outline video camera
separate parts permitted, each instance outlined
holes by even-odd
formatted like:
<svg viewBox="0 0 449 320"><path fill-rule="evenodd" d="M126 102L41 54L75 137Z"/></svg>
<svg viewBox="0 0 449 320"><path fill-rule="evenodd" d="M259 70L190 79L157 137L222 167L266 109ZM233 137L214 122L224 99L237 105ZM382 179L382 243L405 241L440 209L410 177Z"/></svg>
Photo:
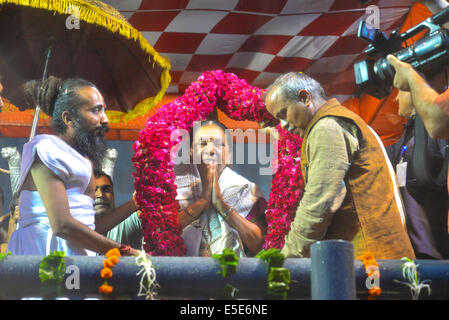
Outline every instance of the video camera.
<svg viewBox="0 0 449 320"><path fill-rule="evenodd" d="M449 31L440 27L449 20L449 7L443 10L410 29L400 34L395 30L388 39L384 33L373 27L367 26L365 21L361 21L358 31L358 37L371 43L365 52L368 56L373 57L379 55L383 56L376 61L372 59L363 60L354 64L354 69L356 85L361 91L380 99L386 96L391 92L395 71L391 64L387 61L386 56L391 53L400 60L408 63L413 66L416 70L426 75L441 69L442 66L449 64ZM410 46L405 48L402 46L404 41L414 36L425 29L429 30L428 34Z"/></svg>

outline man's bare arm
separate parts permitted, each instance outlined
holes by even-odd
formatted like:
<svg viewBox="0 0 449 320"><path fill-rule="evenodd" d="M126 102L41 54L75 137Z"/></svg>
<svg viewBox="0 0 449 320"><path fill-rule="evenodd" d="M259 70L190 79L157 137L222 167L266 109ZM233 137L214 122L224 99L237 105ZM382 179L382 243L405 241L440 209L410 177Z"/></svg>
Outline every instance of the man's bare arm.
<svg viewBox="0 0 449 320"><path fill-rule="evenodd" d="M95 220L95 231L103 234L107 232L126 219L133 213L138 210L138 208L133 199L131 199L120 206L114 209L110 212L106 214L100 216L96 215Z"/></svg>
<svg viewBox="0 0 449 320"><path fill-rule="evenodd" d="M391 54L387 58L388 60L396 70L394 81L394 86L400 90L405 91L410 91L414 107L421 118L430 136L435 139L449 138L449 115L444 112L435 102L439 94L432 88L427 83L410 64L401 61Z"/></svg>
<svg viewBox="0 0 449 320"><path fill-rule="evenodd" d="M449 116L434 102L439 95L433 88L431 88L428 84L410 65L401 61L393 56L389 56L388 61L392 64L396 71L394 82L394 86L403 91L410 91L412 96L412 100L415 108L422 120L430 136L435 139L449 137ZM448 1L442 0L416 0L413 2L420 2L426 6L433 15L442 10L449 5ZM449 28L449 22L443 26Z"/></svg>
<svg viewBox="0 0 449 320"><path fill-rule="evenodd" d="M51 227L55 235L64 239L68 242L78 247L83 248L102 254L106 253L110 249L120 247L120 244L99 234L71 216L70 211L69 204L64 183L47 167L42 162L38 157L31 168L31 174L35 185L41 197L47 212Z"/></svg>

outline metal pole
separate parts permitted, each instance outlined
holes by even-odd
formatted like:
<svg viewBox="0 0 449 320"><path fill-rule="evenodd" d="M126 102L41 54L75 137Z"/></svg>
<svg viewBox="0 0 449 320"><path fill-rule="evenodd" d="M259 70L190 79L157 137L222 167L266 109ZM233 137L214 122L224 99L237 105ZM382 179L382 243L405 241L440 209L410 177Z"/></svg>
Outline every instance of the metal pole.
<svg viewBox="0 0 449 320"><path fill-rule="evenodd" d="M50 39L46 54L46 58L44 68L42 79L43 82L47 77L49 63L53 47L55 41L54 39ZM35 114L33 120L29 141L31 141L34 137L36 133L38 121L40 113L40 106L36 104Z"/></svg>
<svg viewBox="0 0 449 320"><path fill-rule="evenodd" d="M356 292L354 266L354 252L352 243L341 240L328 240L314 243L311 247L311 257L312 265L311 276L312 300L351 300L356 298Z"/></svg>

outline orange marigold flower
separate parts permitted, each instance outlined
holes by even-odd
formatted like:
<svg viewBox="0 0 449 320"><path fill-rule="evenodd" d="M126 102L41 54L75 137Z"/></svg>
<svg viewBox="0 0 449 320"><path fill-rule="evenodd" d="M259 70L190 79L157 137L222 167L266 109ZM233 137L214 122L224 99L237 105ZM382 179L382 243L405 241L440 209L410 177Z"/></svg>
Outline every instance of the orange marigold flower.
<svg viewBox="0 0 449 320"><path fill-rule="evenodd" d="M115 265L117 262L118 264L119 258L119 257L115 255L111 255L113 256L108 257L108 260Z"/></svg>
<svg viewBox="0 0 449 320"><path fill-rule="evenodd" d="M372 296L379 296L381 294L382 290L378 287L373 287L375 288L369 289L368 293Z"/></svg>
<svg viewBox="0 0 449 320"><path fill-rule="evenodd" d="M367 299L370 300L376 300L376 297L381 296L379 295L383 292L382 291L380 288L376 287L368 290L368 295Z"/></svg>
<svg viewBox="0 0 449 320"><path fill-rule="evenodd" d="M101 271L101 278L107 279L111 278L113 274L111 269L109 268L103 268Z"/></svg>
<svg viewBox="0 0 449 320"><path fill-rule="evenodd" d="M377 270L369 269L370 267L374 266L379 267L377 262L374 256L371 252L366 252L356 258L363 261L362 262L365 267L368 277L376 276L379 280L380 276L380 273L377 267ZM379 287L375 287L368 290L368 300L375 300L378 295L379 297L382 291Z"/></svg>
<svg viewBox="0 0 449 320"><path fill-rule="evenodd" d="M106 268L111 268L115 265L114 264L109 258L107 259L105 259L103 263L103 267Z"/></svg>
<svg viewBox="0 0 449 320"><path fill-rule="evenodd" d="M113 292L113 287L105 283L106 284L101 285L99 288L99 293L109 294Z"/></svg>
<svg viewBox="0 0 449 320"><path fill-rule="evenodd" d="M115 256L119 257L121 256L120 251L118 248L113 248L106 252L105 256L108 258L111 256Z"/></svg>

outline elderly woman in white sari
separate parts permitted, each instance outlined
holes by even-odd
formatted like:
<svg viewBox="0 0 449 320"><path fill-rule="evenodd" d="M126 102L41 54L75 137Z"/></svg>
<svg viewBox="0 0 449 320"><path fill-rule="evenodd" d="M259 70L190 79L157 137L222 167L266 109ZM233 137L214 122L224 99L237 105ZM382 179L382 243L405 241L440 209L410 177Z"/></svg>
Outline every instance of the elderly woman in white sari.
<svg viewBox="0 0 449 320"><path fill-rule="evenodd" d="M207 121L191 134L192 138L191 146L190 163L176 166L174 170L176 176L177 192L177 199L181 207L178 217L178 221L183 229L182 235L186 245L188 256L210 256L217 253L221 253L225 247L234 250L238 256L254 256L262 247L266 225L264 212L267 204L258 186L235 172L228 165L232 157L230 139L220 123ZM199 159L197 165L195 159Z"/></svg>

